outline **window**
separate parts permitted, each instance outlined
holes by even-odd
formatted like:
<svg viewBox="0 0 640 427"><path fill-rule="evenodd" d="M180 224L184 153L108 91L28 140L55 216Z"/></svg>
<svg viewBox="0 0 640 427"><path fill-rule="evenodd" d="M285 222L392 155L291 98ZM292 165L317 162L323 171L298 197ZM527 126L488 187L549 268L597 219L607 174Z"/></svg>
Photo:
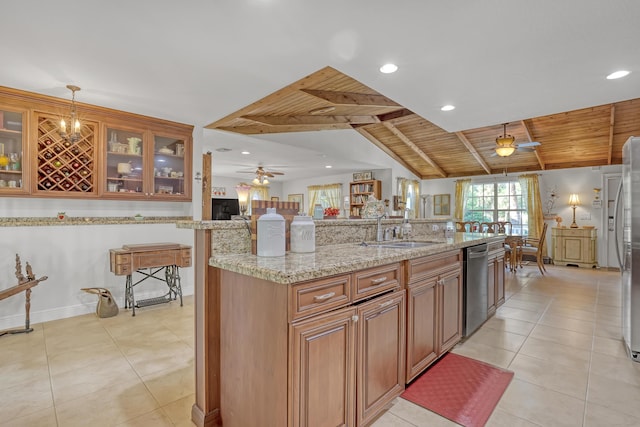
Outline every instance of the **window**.
<svg viewBox="0 0 640 427"><path fill-rule="evenodd" d="M511 181L509 182L477 183L470 184L464 203L464 221L493 222L511 221L513 227L511 233L525 236L528 235L528 225L527 200L518 181Z"/></svg>
<svg viewBox="0 0 640 427"><path fill-rule="evenodd" d="M331 207L340 209L342 194L342 184L328 184L326 185L314 185L307 188L309 196L309 209L310 215L312 215L315 204L319 204L324 208Z"/></svg>

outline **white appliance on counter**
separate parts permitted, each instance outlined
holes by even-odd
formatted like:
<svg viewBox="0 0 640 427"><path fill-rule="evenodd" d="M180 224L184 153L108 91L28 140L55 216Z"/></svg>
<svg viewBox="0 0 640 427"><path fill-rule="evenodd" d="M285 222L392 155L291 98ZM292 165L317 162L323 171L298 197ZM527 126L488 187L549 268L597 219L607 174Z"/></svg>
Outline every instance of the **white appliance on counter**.
<svg viewBox="0 0 640 427"><path fill-rule="evenodd" d="M622 329L625 345L630 356L635 361L640 362L640 137L630 137L623 147L623 162L622 179L619 186L615 209L614 218L616 218L614 235L618 236L618 228L622 226L622 246L616 241L616 248L621 271L622 289ZM622 209L621 215L618 215L618 209Z"/></svg>

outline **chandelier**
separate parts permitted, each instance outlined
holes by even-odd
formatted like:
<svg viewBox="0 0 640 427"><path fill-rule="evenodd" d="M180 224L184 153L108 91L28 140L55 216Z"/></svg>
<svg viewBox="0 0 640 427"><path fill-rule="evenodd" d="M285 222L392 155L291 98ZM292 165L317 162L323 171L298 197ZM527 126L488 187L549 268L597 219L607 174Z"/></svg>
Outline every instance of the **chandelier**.
<svg viewBox="0 0 640 427"><path fill-rule="evenodd" d="M77 112L75 102L75 92L81 90L81 88L77 86L73 85L67 85L66 87L72 92L71 109L70 116L69 131L67 131L67 124L65 120L61 118L59 133L62 138L73 143L77 142L80 138L81 134L80 133L81 126L79 121L77 117Z"/></svg>
<svg viewBox="0 0 640 427"><path fill-rule="evenodd" d="M497 146L495 149L495 151L498 156L505 157L509 156L515 152L516 148L514 144L513 144L516 138L506 133L506 123L502 125L504 130L503 135L496 138L496 142Z"/></svg>

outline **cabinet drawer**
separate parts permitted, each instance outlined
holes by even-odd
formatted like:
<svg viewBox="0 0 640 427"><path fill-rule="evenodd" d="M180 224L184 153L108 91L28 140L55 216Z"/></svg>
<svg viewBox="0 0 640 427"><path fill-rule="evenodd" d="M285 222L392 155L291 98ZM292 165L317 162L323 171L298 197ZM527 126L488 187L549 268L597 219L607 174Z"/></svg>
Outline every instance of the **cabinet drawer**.
<svg viewBox="0 0 640 427"><path fill-rule="evenodd" d="M133 253L133 268L135 269L156 267L160 267L170 265L177 265L176 258L178 251L161 251L157 252L149 252Z"/></svg>
<svg viewBox="0 0 640 427"><path fill-rule="evenodd" d="M131 265L129 264L122 264L120 265L116 265L112 268L112 272L117 275L127 275L131 274Z"/></svg>
<svg viewBox="0 0 640 427"><path fill-rule="evenodd" d="M369 297L386 291L391 289L395 289L401 287L401 269L399 263L392 264L373 268L354 273L354 301Z"/></svg>
<svg viewBox="0 0 640 427"><path fill-rule="evenodd" d="M439 254L422 257L410 260L407 263L407 283L408 285L442 273L454 269L459 269L462 264L462 253L459 249L454 251L450 251Z"/></svg>
<svg viewBox="0 0 640 427"><path fill-rule="evenodd" d="M180 253L180 257L178 260L178 264L177 262L178 267L190 267L191 265L191 249L181 249Z"/></svg>
<svg viewBox="0 0 640 427"><path fill-rule="evenodd" d="M343 306L348 305L351 301L351 275L343 275L329 278L316 281L292 286L290 306L291 306L291 312L290 320L293 320L327 311Z"/></svg>
<svg viewBox="0 0 640 427"><path fill-rule="evenodd" d="M488 243L487 248L489 253L490 252L495 251L502 250L504 246L504 242L502 241L498 241L500 242L492 242Z"/></svg>

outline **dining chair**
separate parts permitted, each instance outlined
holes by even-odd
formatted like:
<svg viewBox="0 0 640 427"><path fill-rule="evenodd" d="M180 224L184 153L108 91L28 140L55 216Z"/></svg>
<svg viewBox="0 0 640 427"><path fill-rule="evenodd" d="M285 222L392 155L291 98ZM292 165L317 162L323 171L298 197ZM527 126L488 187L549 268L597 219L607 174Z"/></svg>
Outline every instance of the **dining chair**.
<svg viewBox="0 0 640 427"><path fill-rule="evenodd" d="M456 231L461 232L470 232L479 231L480 227L480 223L477 221L457 221L456 224Z"/></svg>
<svg viewBox="0 0 640 427"><path fill-rule="evenodd" d="M522 248L524 240L521 236L507 235L503 245L505 250L504 259L505 268L508 268L510 271L515 272L518 266L522 267Z"/></svg>
<svg viewBox="0 0 640 427"><path fill-rule="evenodd" d="M542 249L545 241L548 224L545 223L542 230L541 236L538 238L526 238L521 248L523 256L527 255L535 257L535 260L540 271L543 275L547 268L544 266Z"/></svg>

